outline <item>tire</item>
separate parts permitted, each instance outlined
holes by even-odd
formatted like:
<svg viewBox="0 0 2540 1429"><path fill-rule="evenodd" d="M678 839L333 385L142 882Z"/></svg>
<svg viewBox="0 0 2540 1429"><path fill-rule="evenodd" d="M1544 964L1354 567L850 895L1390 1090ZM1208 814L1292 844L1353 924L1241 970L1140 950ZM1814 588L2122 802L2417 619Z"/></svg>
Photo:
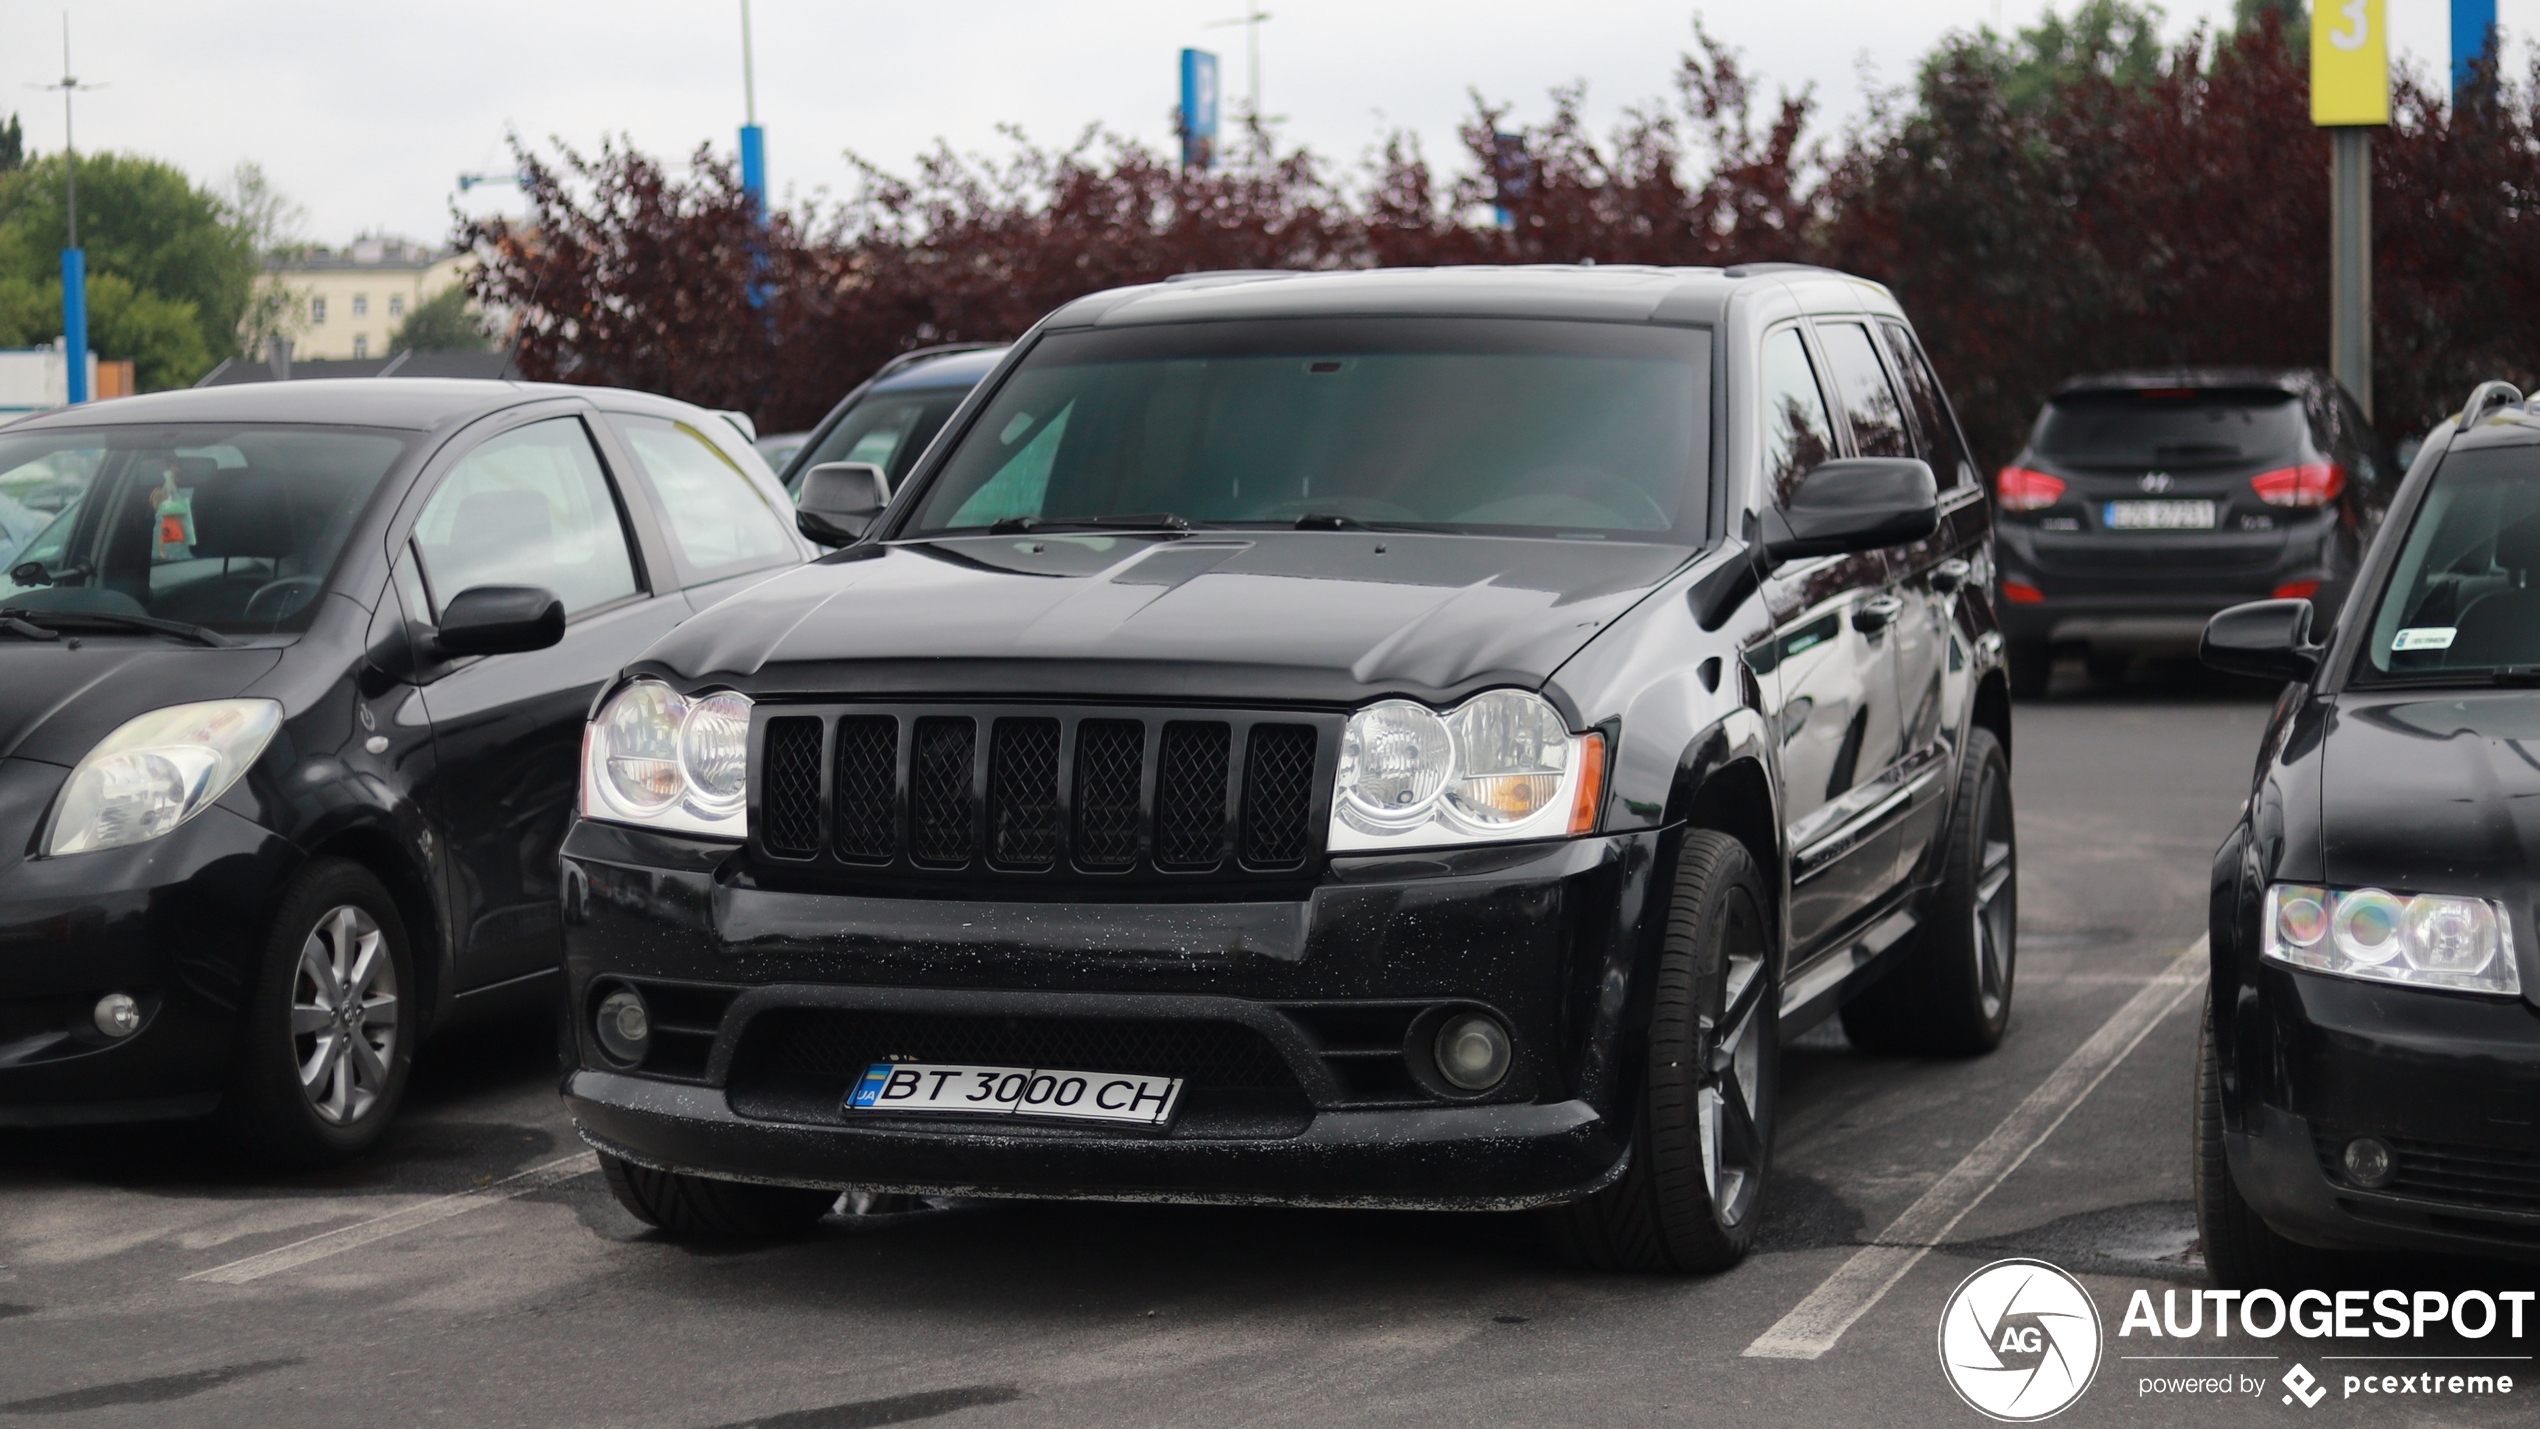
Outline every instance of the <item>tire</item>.
<svg viewBox="0 0 2540 1429"><path fill-rule="evenodd" d="M1571 1260L1594 1268L1667 1273L1712 1273L1736 1265L1754 1242L1777 1112L1779 971L1763 883L1743 844L1716 831L1687 832L1678 853L1626 1172L1606 1190L1547 1212L1552 1239Z"/></svg>
<svg viewBox="0 0 2540 1429"><path fill-rule="evenodd" d="M2246 1291L2265 1288L2285 1292L2324 1284L2327 1261L2324 1253L2278 1235L2240 1195L2231 1177L2225 1146L2218 1058L2213 1043L2213 1007L2209 996L2200 1030L2195 1092L2194 1146L2192 1177L2195 1214L2208 1273L2218 1287Z"/></svg>
<svg viewBox="0 0 2540 1429"><path fill-rule="evenodd" d="M408 1083L420 1006L408 937L393 898L377 877L355 862L332 858L315 861L286 890L269 929L263 958L241 1022L231 1080L216 1120L232 1142L259 1161L288 1166L320 1166L348 1160L375 1145L393 1117Z"/></svg>
<svg viewBox="0 0 2540 1429"><path fill-rule="evenodd" d="M1930 897L1925 922L1897 967L1842 1007L1846 1036L1862 1050L1891 1055L1971 1056L1990 1052L1999 1045L2010 1018L2016 967L2016 838L2006 757L1991 731L1974 726L1963 749L1941 884Z"/></svg>
<svg viewBox="0 0 2540 1429"><path fill-rule="evenodd" d="M838 1192L720 1180L691 1174L656 1170L601 1152L597 1157L612 1194L629 1213L675 1239L702 1241L770 1241L798 1237L818 1223L838 1199Z"/></svg>
<svg viewBox="0 0 2540 1429"><path fill-rule="evenodd" d="M2052 648L2043 642L2014 642L2006 650L2010 692L2017 699L2044 699L2051 684L2053 657Z"/></svg>

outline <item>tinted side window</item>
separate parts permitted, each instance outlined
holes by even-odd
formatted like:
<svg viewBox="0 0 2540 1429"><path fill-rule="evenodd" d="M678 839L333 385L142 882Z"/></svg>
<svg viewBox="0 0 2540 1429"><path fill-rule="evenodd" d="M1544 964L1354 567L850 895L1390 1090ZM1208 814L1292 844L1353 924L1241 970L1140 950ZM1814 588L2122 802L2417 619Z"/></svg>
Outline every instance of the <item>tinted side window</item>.
<svg viewBox="0 0 2540 1429"><path fill-rule="evenodd" d="M614 419L659 499L666 531L685 576L692 582L764 569L796 559L799 551L760 489L706 437L686 425L650 416L618 415Z"/></svg>
<svg viewBox="0 0 2540 1429"><path fill-rule="evenodd" d="M1887 377L1867 328L1856 322L1823 323L1818 328L1843 396L1858 455L1868 456L1909 457L1915 455L1902 404Z"/></svg>
<svg viewBox="0 0 2540 1429"><path fill-rule="evenodd" d="M1881 324L1896 371L1901 373L1911 408L1923 438L1926 458L1941 489L1975 482L1978 477L1935 374L1908 330L1899 323Z"/></svg>
<svg viewBox="0 0 2540 1429"><path fill-rule="evenodd" d="M1786 327L1768 335L1762 349L1761 384L1763 403L1763 466L1776 503L1785 503L1803 474L1836 455L1828 410L1803 341L1796 329Z"/></svg>
<svg viewBox="0 0 2540 1429"><path fill-rule="evenodd" d="M858 404L826 435L810 458L799 463L792 479L798 487L800 474L812 465L829 462L866 462L882 467L895 488L968 392L966 388L926 390L902 396L869 396Z"/></svg>
<svg viewBox="0 0 2540 1429"><path fill-rule="evenodd" d="M415 538L437 606L473 586L493 584L541 585L557 594L571 615L636 593L637 586L622 521L603 471L578 418L566 417L533 423L492 438L465 456L449 473L418 519Z"/></svg>

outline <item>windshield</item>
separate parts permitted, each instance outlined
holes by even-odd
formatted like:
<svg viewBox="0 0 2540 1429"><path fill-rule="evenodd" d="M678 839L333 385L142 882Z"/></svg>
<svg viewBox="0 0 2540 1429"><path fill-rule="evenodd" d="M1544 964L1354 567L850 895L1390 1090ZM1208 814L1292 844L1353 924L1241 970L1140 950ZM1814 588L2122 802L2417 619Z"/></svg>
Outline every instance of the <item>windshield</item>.
<svg viewBox="0 0 2540 1429"><path fill-rule="evenodd" d="M50 431L0 440L0 607L151 616L243 635L304 629L340 546L381 478L408 444L402 435L368 430L191 425Z"/></svg>
<svg viewBox="0 0 2540 1429"><path fill-rule="evenodd" d="M2540 447L2519 447L2464 453L2446 458L2435 475L2408 531L2372 625L2357 682L2453 675L2479 680L2497 669L2540 666Z"/></svg>
<svg viewBox="0 0 2540 1429"><path fill-rule="evenodd" d="M789 489L799 493L801 475L814 465L832 462L865 462L882 468L895 486L969 391L969 387L925 389L894 395L867 395L821 438L815 450L789 470Z"/></svg>
<svg viewBox="0 0 2540 1429"><path fill-rule="evenodd" d="M2219 464L2292 457L2303 452L2307 423L2300 402L2291 394L2275 389L2182 388L2074 393L2052 399L2042 414L2029 445L2035 454L2075 464L2127 466Z"/></svg>
<svg viewBox="0 0 2540 1429"><path fill-rule="evenodd" d="M1304 517L1465 531L1700 539L1708 444L1708 333L1703 330L1576 322L1451 319L1338 319L1217 322L1050 335L1037 345L962 434L902 537L974 529L1023 518L1052 522L1169 515L1198 525L1294 524Z"/></svg>

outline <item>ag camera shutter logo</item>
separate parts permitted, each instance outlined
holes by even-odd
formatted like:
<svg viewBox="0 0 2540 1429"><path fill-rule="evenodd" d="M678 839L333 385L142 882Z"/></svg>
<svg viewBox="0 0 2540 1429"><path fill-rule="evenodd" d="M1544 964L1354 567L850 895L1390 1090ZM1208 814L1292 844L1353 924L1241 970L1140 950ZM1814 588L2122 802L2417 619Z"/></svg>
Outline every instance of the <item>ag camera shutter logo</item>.
<svg viewBox="0 0 2540 1429"><path fill-rule="evenodd" d="M1937 1346L1944 1373L1955 1391L1971 1408L2001 1422L2023 1423L2048 1419L2076 1402L2089 1387L2103 1354L2103 1327L2094 1303L2079 1282L2059 1268L2039 1260L2009 1259L1989 1264L1962 1281L1943 1308Z"/></svg>

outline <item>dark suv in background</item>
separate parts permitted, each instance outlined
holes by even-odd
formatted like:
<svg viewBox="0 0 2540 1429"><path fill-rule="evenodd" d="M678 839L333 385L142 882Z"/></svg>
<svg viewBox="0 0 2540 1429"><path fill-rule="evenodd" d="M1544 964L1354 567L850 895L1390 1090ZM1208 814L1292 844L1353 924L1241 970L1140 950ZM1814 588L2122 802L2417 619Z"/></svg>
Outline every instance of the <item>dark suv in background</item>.
<svg viewBox="0 0 2540 1429"><path fill-rule="evenodd" d="M894 358L843 397L808 435L799 439L778 473L789 492L801 493L803 475L815 465L862 462L877 467L892 486L902 480L963 399L1006 353L1007 346L991 344L953 344L908 352Z"/></svg>
<svg viewBox="0 0 2540 1429"><path fill-rule="evenodd" d="M2342 598L2398 477L2355 401L2326 372L2212 368L2116 373L2074 378L2049 399L2024 449L1997 477L2001 613L2015 684L2022 695L2044 694L2055 654L2078 648L2095 680L2120 680L2136 654L2192 654L2208 618L2226 606L2257 598L2307 598L2332 611Z"/></svg>

